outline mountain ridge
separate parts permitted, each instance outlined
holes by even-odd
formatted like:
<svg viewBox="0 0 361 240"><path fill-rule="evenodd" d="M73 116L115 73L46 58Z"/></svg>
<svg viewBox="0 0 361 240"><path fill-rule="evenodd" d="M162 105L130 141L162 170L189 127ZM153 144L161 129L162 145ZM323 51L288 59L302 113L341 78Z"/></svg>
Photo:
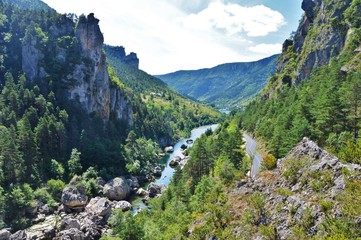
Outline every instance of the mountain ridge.
<svg viewBox="0 0 361 240"><path fill-rule="evenodd" d="M257 61L247 62L238 62L221 64L211 68L206 68L195 70L180 70L175 72L162 75L155 75L159 78L181 93L188 95L197 99L197 100L217 105L220 107L227 105L229 106L244 102L258 93L265 85L269 75L275 71L276 60L279 55L274 55Z"/></svg>

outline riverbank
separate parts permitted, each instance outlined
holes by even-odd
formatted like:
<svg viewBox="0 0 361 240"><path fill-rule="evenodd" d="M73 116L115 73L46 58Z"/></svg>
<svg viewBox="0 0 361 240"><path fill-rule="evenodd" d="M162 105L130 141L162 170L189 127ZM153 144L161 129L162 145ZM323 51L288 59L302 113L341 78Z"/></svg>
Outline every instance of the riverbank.
<svg viewBox="0 0 361 240"><path fill-rule="evenodd" d="M183 151L182 146L183 145L187 146L187 148L191 148L196 139L197 139L210 128L213 132L217 128L218 124L214 124L210 125L207 125L196 128L192 130L189 138L185 138L178 141L173 147L173 152L168 155L165 166L162 170L161 176L153 182L157 185L162 186L164 190L170 183L175 171L175 168L172 168L169 163L173 158L178 156L183 160L186 156L183 155ZM137 196L133 195L130 201L133 207L133 213L135 214L143 209L147 208L147 206L144 202L148 199L143 200L145 197ZM187 143L187 140L191 140L190 139L194 141ZM147 185L142 187L147 189Z"/></svg>

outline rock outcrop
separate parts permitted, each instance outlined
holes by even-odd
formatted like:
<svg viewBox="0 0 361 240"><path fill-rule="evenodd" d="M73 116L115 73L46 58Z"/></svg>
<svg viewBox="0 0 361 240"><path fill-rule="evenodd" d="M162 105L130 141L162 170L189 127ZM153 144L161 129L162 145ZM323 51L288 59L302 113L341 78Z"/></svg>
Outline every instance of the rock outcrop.
<svg viewBox="0 0 361 240"><path fill-rule="evenodd" d="M160 195L164 189L164 185L154 183L150 183L148 186L149 197L154 198L152 197L156 197L159 193Z"/></svg>
<svg viewBox="0 0 361 240"><path fill-rule="evenodd" d="M342 4L334 4L321 0L302 0L302 9L306 12L300 21L300 24L293 38L285 41L281 55L277 64L277 74L288 74L291 78L288 82L297 84L306 79L309 79L312 71L316 68L329 63L332 57L336 56L341 52L345 45L346 40L349 33L348 31L349 25L345 24L344 12L350 5L353 0L348 0L342 1ZM288 51L288 46L292 46L292 51L297 54L296 57ZM286 69L290 69L291 65L295 68L293 72L287 72ZM278 84L282 84L280 81Z"/></svg>
<svg viewBox="0 0 361 240"><path fill-rule="evenodd" d="M126 49L122 46L113 46L105 45L105 49L107 53L108 56L108 54L112 55L118 59L119 59L124 63L134 68L139 69L139 60L136 53L132 52L128 55L126 55L125 50Z"/></svg>
<svg viewBox="0 0 361 240"><path fill-rule="evenodd" d="M132 126L133 125L132 108L123 91L117 86L112 86L106 63L106 57L103 48L103 42L104 40L98 24L99 20L94 17L94 14L89 14L87 18L80 18L75 34L80 42L82 50L82 56L86 61L76 66L74 72L67 77L69 79L74 79L75 83L73 87L69 88L69 98L78 101L84 110L89 113L95 113L104 120L108 120L111 112L115 112L118 119L125 120Z"/></svg>
<svg viewBox="0 0 361 240"><path fill-rule="evenodd" d="M83 210L86 205L88 201L88 197L87 197L85 189L85 185L83 185L81 181L78 177L74 177L67 187L63 188L62 195L61 199L63 204L67 209L72 210L80 211Z"/></svg>
<svg viewBox="0 0 361 240"><path fill-rule="evenodd" d="M47 46L48 39L38 35L36 31L41 31L34 25L34 33L28 33L24 38L22 46L22 69L26 76L31 80L40 79L42 85L47 84L45 79L49 71L56 72L59 67L65 65L66 71L63 70L56 74L60 79L52 79L55 81L62 82L63 86L57 90L56 96L64 96L71 100L73 100L87 113L93 113L105 121L109 120L110 114L114 112L117 119L126 121L130 127L133 125L133 112L132 107L123 89L122 89L110 79L106 62L106 58L103 48L104 39L98 24L99 20L91 13L87 17L81 16L77 24L64 15L60 23L51 27L51 36L57 39L57 44ZM124 57L124 61L129 65L138 69L139 60L134 52ZM54 63L43 64L42 62L47 61L48 54L53 54L51 57ZM71 44L63 40L70 37L74 37Z"/></svg>
<svg viewBox="0 0 361 240"><path fill-rule="evenodd" d="M6 230L8 229L3 229L1 230L0 231L0 240L7 240L9 239L11 234L10 231Z"/></svg>
<svg viewBox="0 0 361 240"><path fill-rule="evenodd" d="M342 164L337 157L331 155L326 151L322 149L314 142L304 138L297 146L293 148L285 158L278 160L276 169L272 171L267 171L261 172L256 180L241 181L238 187L229 193L230 202L234 203L231 210L232 214L235 218L242 218L246 211L250 212L254 211L254 208L248 199L256 194L264 199L264 205L259 208L254 216L253 224L256 228L260 225L269 226L274 226L275 239L295 239L293 230L299 226L303 226L308 232L308 237L310 237L322 234L323 228L329 219L342 217L342 209L343 203L342 195L347 187L347 182L361 180L361 166L354 164ZM244 228L240 226L234 230L240 237L245 232ZM256 235L251 239L262 239L262 234Z"/></svg>
<svg viewBox="0 0 361 240"><path fill-rule="evenodd" d="M112 213L111 203L108 199L99 197L96 197L91 199L85 209L89 214L99 216L106 216Z"/></svg>
<svg viewBox="0 0 361 240"><path fill-rule="evenodd" d="M118 177L111 180L104 186L103 191L104 196L111 200L115 200L118 201L126 199L129 196L130 192L130 188L127 182L124 178L123 178Z"/></svg>

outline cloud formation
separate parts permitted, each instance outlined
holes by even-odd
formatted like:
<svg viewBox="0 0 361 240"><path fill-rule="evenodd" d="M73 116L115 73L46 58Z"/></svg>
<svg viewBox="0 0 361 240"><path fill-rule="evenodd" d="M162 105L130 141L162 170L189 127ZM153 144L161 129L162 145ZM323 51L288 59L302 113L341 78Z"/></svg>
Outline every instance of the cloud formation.
<svg viewBox="0 0 361 240"><path fill-rule="evenodd" d="M249 47L249 50L255 53L258 53L270 55L276 54L280 52L281 52L282 46L282 44L267 44L264 43Z"/></svg>
<svg viewBox="0 0 361 240"><path fill-rule="evenodd" d="M266 36L271 32L277 32L282 26L286 24L285 20L282 14L263 5L258 5L250 7L246 7L236 4L217 2L212 2L207 8L196 14L191 14L184 19L184 24L186 28L192 28L205 30L208 29L213 29L224 30L229 35L245 33L247 36L252 37Z"/></svg>

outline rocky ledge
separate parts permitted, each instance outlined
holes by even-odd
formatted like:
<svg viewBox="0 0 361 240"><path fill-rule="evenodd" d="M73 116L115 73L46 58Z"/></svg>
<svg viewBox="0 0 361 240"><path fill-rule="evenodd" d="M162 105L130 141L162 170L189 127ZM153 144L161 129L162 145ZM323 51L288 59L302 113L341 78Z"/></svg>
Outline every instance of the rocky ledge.
<svg viewBox="0 0 361 240"><path fill-rule="evenodd" d="M234 230L239 237L249 234L246 226L252 225L255 230L251 239L266 239L264 228L271 229L275 239L297 239L297 231L301 229L308 234L302 237L309 238L317 236L324 236L325 230L333 221L346 222L359 225L361 229L361 209L354 199L360 198L361 194L351 189L361 182L361 166L356 164L344 164L336 157L323 150L314 142L305 137L297 146L293 148L285 158L279 159L277 169L270 171L264 171L259 174L258 178L239 181L237 187L228 193L233 217L237 223ZM253 215L252 222L247 225L238 224L249 214ZM263 199L258 206L252 205L251 199ZM353 203L352 211L348 210Z"/></svg>

